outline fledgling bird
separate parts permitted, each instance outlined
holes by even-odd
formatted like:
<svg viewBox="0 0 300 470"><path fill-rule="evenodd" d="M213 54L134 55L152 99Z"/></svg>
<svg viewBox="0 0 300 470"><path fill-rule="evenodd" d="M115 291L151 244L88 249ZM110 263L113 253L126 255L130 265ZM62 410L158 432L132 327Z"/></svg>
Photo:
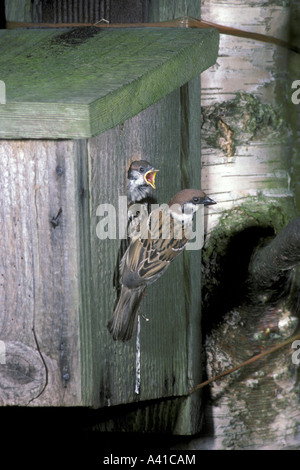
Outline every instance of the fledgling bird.
<svg viewBox="0 0 300 470"><path fill-rule="evenodd" d="M137 231L126 251L120 263L120 271L121 293L120 297L111 319L108 324L108 328L114 340L128 341L136 333L137 325L137 314L143 293L146 287L157 280L165 271L174 260L183 250L189 240L192 227L194 213L198 210L200 204L211 205L216 203L202 191L195 189L185 189L176 194L163 209L159 208L152 211L141 229Z"/></svg>
<svg viewBox="0 0 300 470"><path fill-rule="evenodd" d="M150 202L157 202L151 198L151 188L156 189L155 182L156 174L159 170L154 167L147 160L137 160L132 162L128 170L127 181L128 221L128 235L131 236L136 227L144 218L148 216L150 209Z"/></svg>
<svg viewBox="0 0 300 470"><path fill-rule="evenodd" d="M156 189L155 184L155 180L156 174L159 170L154 168L150 163L145 160L137 160L132 162L130 166L128 171L127 184L127 191L128 203L140 202L150 196L151 188Z"/></svg>
<svg viewBox="0 0 300 470"><path fill-rule="evenodd" d="M152 188L156 190L155 182L156 174L159 170L155 168L152 164L145 160L136 160L131 163L127 173L127 238L121 240L121 242L117 259L117 265L114 272L114 285L118 292L120 289L120 279L119 264L130 242L130 239L138 226L144 219L148 217L151 203L156 202L151 196Z"/></svg>

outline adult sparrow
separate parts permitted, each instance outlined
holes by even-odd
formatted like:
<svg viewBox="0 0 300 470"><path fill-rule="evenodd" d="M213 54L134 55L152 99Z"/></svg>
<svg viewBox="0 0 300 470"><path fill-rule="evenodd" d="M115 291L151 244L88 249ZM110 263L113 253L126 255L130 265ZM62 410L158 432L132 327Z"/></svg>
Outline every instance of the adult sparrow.
<svg viewBox="0 0 300 470"><path fill-rule="evenodd" d="M137 325L137 313L145 288L159 278L183 250L191 237L192 230L193 216L198 209L200 204L207 205L217 204L202 191L195 189L185 189L176 194L168 203L151 212L148 218L142 222L136 231L120 263L120 273L121 293L112 317L108 324L108 328L114 340L128 341L136 333Z"/></svg>

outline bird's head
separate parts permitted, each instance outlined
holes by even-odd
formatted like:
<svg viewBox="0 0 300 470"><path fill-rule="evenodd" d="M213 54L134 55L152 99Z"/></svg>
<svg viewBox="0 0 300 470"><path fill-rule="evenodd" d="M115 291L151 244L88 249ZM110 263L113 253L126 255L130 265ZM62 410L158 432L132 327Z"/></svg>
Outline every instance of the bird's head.
<svg viewBox="0 0 300 470"><path fill-rule="evenodd" d="M215 204L217 203L213 200L202 191L197 189L184 189L176 194L169 202L168 204L172 212L177 218L181 218L182 220L192 218L193 214L197 211L200 205L206 206Z"/></svg>
<svg viewBox="0 0 300 470"><path fill-rule="evenodd" d="M150 163L145 160L137 160L132 163L128 171L128 180L136 186L140 186L149 185L156 190L155 181L156 174L159 170L154 168Z"/></svg>

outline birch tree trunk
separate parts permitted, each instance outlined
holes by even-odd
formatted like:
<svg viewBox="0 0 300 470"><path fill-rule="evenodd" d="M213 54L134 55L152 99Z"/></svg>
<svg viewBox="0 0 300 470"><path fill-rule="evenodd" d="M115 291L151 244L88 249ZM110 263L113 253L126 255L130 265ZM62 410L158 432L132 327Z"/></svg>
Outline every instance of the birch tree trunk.
<svg viewBox="0 0 300 470"><path fill-rule="evenodd" d="M292 166L293 166L292 181L295 192L295 194L298 212L300 209L300 92L297 90L300 90L300 54L290 53L289 56L289 62L292 87L297 85L297 89L292 88L292 99L290 102L290 113L293 118L294 144ZM299 26L300 22L300 4L299 0L291 0L291 32L290 39L292 44L300 48L300 30ZM293 94L295 99L293 99Z"/></svg>
<svg viewBox="0 0 300 470"><path fill-rule="evenodd" d="M260 243L266 243L281 231L296 214L294 194L291 182L291 156L295 145L293 127L289 119L291 96L287 50L277 46L221 34L217 64L202 74L202 188L219 203L209 210L206 217L207 238L203 253L203 303L204 329L207 333L205 344L207 379L284 340L296 331L298 323L297 296L299 281L299 269L292 270L288 285L276 285L276 299L267 297L263 289L252 292L255 302L249 300L248 269L253 252ZM190 442L188 449L276 449L299 448L300 411L298 407L299 383L296 365L291 361L292 348L286 349L217 382L205 390L206 400L206 417L201 437ZM202 18L208 21L288 40L290 9L289 2L248 0L243 2L236 0L226 1L202 0Z"/></svg>
<svg viewBox="0 0 300 470"><path fill-rule="evenodd" d="M216 64L202 74L202 164L202 187L217 198L218 202L214 214L209 216L207 220L209 233L216 225L223 212L247 201L257 202L252 198L263 197L268 204L291 197L289 163L288 159L291 149L291 127L287 119L288 111L287 102L291 100L290 84L287 75L287 50L274 45L227 35L221 35L220 40L219 56ZM261 2L257 0L249 0L241 3L239 0L225 1L202 0L202 19L245 30L274 36L287 40L289 35L289 17L290 9L285 2Z"/></svg>

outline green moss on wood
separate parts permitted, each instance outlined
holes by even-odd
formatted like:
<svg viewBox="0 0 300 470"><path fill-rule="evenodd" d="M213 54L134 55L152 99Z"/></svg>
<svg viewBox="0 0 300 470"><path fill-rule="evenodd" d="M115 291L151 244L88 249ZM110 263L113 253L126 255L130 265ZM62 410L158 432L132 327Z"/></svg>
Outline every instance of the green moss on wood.
<svg viewBox="0 0 300 470"><path fill-rule="evenodd" d="M1 107L0 124L0 138L17 138L21 137L36 138L77 138L97 135L123 122L159 100L174 90L190 80L215 63L218 50L218 33L214 30L200 30L181 28L125 28L115 29L80 28L72 30L28 30L0 31L0 79L6 83L7 105ZM56 105L65 112L65 118L55 112Z"/></svg>
<svg viewBox="0 0 300 470"><path fill-rule="evenodd" d="M228 211L224 212L203 251L203 261L206 262L211 258L212 254L225 255L227 250L228 244L231 238L238 233L251 227L260 227L265 228L272 227L275 233L279 233L282 228L287 225L289 221L295 217L295 208L293 198L281 198L280 200L262 196L257 197L250 197L242 204Z"/></svg>
<svg viewBox="0 0 300 470"><path fill-rule="evenodd" d="M286 142L291 138L292 132L289 123L285 118L282 106L275 106L261 102L259 98L251 94L245 93L239 93L234 99L202 108L202 127L203 137L209 147L220 149L221 148L227 156L233 156L236 145L243 144L258 139L263 139L267 141Z"/></svg>

